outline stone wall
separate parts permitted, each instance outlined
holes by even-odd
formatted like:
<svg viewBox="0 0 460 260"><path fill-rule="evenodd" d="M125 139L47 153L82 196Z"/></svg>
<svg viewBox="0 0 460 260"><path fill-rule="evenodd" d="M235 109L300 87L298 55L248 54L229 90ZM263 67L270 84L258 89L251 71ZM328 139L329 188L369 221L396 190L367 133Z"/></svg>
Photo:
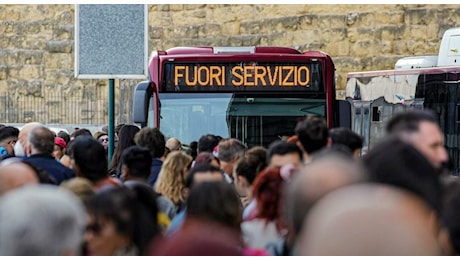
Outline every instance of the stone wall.
<svg viewBox="0 0 460 260"><path fill-rule="evenodd" d="M460 5L357 5L256 5L252 4L244 5L180 5L149 5L149 51L187 45L237 46L272 45L291 47L304 51L311 50L320 50L329 54L335 62L338 78L338 90L345 88L346 72L393 68L397 59L407 56L437 54L442 35L446 29L460 25ZM75 5L0 5L0 122L14 122L41 121L45 123L78 124L103 124L107 122L108 80L78 80L74 78L74 29ZM116 80L116 122L130 122L132 92L137 82L132 80Z"/></svg>

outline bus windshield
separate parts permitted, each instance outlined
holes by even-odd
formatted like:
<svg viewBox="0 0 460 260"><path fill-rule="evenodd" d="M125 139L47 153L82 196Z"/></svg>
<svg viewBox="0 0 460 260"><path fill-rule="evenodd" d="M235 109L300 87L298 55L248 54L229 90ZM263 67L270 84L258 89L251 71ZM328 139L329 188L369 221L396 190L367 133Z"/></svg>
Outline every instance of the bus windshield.
<svg viewBox="0 0 460 260"><path fill-rule="evenodd" d="M238 138L249 147L258 146L267 146L273 141L293 135L295 126L299 118L309 115L317 115L325 118L326 108L326 101L325 94L315 94L311 93L279 96L275 94L249 93L160 93L160 128L166 138L173 137L179 138L183 143L188 144L192 141L197 141L203 134L212 134L227 138Z"/></svg>

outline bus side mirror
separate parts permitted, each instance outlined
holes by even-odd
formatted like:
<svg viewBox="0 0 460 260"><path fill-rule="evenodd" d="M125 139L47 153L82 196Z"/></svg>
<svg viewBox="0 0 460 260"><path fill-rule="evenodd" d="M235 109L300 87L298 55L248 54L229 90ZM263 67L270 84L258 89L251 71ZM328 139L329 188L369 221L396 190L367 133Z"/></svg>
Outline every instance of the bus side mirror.
<svg viewBox="0 0 460 260"><path fill-rule="evenodd" d="M148 118L149 102L151 97L153 93L153 88L149 85L152 84L148 81L143 81L137 84L134 94L133 107L133 121L136 123L141 125L141 127L146 127Z"/></svg>

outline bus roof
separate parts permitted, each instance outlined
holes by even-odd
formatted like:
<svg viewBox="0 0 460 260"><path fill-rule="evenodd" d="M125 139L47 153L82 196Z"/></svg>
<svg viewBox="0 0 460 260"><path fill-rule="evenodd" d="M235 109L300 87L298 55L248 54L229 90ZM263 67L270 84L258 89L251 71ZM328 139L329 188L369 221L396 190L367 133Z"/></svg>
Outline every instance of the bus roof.
<svg viewBox="0 0 460 260"><path fill-rule="evenodd" d="M165 51L155 51L151 53L159 56L170 55L174 55L183 56L188 55L199 56L203 55L204 56L211 55L213 56L218 55L259 54L285 54L298 55L307 54L310 56L324 57L329 56L325 53L320 51L310 51L302 52L296 49L288 47L268 46L261 46L239 47L219 47L203 46L191 47L182 46L180 47L175 47L168 49Z"/></svg>
<svg viewBox="0 0 460 260"><path fill-rule="evenodd" d="M442 67L420 68L416 69L394 70L380 70L376 71L354 72L350 72L347 74L347 78L373 77L377 76L396 75L410 75L427 74L431 74L454 73L460 73L460 67L455 66L455 67L452 66L448 67Z"/></svg>

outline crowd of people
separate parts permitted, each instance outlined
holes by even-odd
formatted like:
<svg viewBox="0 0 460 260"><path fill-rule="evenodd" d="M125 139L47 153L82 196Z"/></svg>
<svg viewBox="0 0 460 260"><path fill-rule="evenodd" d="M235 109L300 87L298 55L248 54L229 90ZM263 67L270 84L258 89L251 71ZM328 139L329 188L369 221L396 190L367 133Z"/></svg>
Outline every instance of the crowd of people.
<svg viewBox="0 0 460 260"><path fill-rule="evenodd" d="M0 255L9 256L101 255L106 256L144 256L148 255L213 256L369 255L457 255L460 251L460 189L460 181L446 169L450 159L445 148L445 140L435 115L430 110L400 112L386 124L386 136L364 154L362 137L346 127L328 129L324 118L305 116L296 125L293 136L274 141L267 147L248 147L237 138L224 138L207 132L190 144L184 144L176 137L166 137L159 129L128 124L115 126L115 140L110 140L105 128L93 133L86 128L75 129L70 135L63 131L56 133L40 123L28 123L20 129L6 125L0 127ZM108 158L107 146L112 141L116 143L112 158Z"/></svg>

